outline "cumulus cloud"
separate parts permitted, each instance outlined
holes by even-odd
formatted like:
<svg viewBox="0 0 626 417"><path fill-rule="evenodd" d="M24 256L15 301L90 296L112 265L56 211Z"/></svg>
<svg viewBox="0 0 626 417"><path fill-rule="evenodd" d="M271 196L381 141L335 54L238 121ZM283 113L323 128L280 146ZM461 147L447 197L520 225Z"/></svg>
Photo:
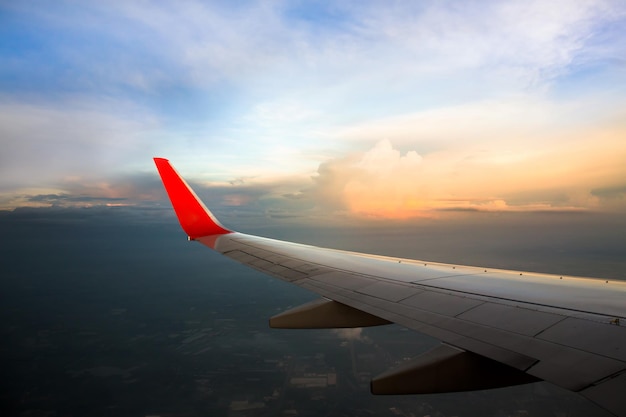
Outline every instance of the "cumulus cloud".
<svg viewBox="0 0 626 417"><path fill-rule="evenodd" d="M423 182L418 179L421 174L422 157L414 151L410 151L403 155L392 147L391 143L387 139L379 142L370 150L364 153L362 157L354 165L354 176L348 177L343 189L344 198L348 208L351 212L362 215L367 215L395 217L411 217L419 214L423 204L424 192Z"/></svg>
<svg viewBox="0 0 626 417"><path fill-rule="evenodd" d="M326 210L343 211L362 216L405 218L421 215L424 209L423 202L427 197L427 190L424 184L422 170L423 159L416 151L410 151L403 154L394 148L389 140L382 140L369 150L361 154L355 154L331 160L321 164L314 182L315 186L307 192L317 201L319 207Z"/></svg>
<svg viewBox="0 0 626 417"><path fill-rule="evenodd" d="M328 210L344 210L353 215L369 217L403 219L426 216L435 216L442 212L503 211L575 211L615 209L615 205L602 204L598 196L621 195L622 188L596 189L597 185L619 180L626 175L626 169L620 161L626 156L626 146L619 141L619 132L610 133L604 143L611 145L615 153L613 158L595 159L607 151L589 146L585 132L581 132L582 139L570 136L570 146L567 150L560 146L547 147L543 151L509 155L496 152L477 152L471 149L449 150L431 153L421 156L414 151L402 153L387 140L380 141L365 153L332 160L321 165L310 194Z"/></svg>

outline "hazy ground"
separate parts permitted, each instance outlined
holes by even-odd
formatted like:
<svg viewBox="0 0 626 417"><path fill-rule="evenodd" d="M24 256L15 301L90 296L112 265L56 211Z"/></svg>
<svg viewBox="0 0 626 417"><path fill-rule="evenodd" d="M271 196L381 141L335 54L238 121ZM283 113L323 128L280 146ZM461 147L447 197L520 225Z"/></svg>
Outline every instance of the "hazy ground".
<svg viewBox="0 0 626 417"><path fill-rule="evenodd" d="M240 416L305 415L572 416L607 415L583 399L545 384L474 393L423 396L377 397L369 395L368 380L406 357L415 356L437 342L394 326L351 332L270 330L266 318L291 306L315 299L315 295L245 268L195 243L187 242L182 231L167 212L93 208L22 210L0 214L0 320L1 414L8 416L62 416L225 415ZM264 228L242 221L244 231L259 233L267 236L346 249L431 260L626 279L626 242L623 236L624 221L617 217L544 214L517 218L478 215L471 223L426 221L418 226L380 224L376 227L319 228L289 225L270 219ZM326 381L319 387L299 387L302 378L312 378L310 384Z"/></svg>

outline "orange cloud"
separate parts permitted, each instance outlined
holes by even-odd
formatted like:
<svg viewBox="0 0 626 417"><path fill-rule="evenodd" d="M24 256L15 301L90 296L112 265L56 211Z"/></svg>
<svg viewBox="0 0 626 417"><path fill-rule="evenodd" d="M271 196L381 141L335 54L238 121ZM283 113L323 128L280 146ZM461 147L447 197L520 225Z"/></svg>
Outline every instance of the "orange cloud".
<svg viewBox="0 0 626 417"><path fill-rule="evenodd" d="M424 190L420 181L414 181L413 179L420 176L422 165L422 157L414 151L408 152L404 155L394 149L388 139L379 142L370 150L363 155L353 166L353 174L343 187L343 196L350 212L362 215L391 218L407 218L421 215L427 204L424 200Z"/></svg>
<svg viewBox="0 0 626 417"><path fill-rule="evenodd" d="M482 211L576 211L625 209L625 199L605 198L593 190L623 186L626 180L626 144L623 140L624 129L592 130L565 132L545 138L544 145L527 149L522 145L510 150L496 145L479 149L459 146L457 150L447 150L421 155L414 151L403 153L395 149L389 140L382 140L365 153L325 162L320 168L316 183L316 199L325 198L327 209L339 204L352 215L377 218L400 219L429 216L438 216L445 212Z"/></svg>

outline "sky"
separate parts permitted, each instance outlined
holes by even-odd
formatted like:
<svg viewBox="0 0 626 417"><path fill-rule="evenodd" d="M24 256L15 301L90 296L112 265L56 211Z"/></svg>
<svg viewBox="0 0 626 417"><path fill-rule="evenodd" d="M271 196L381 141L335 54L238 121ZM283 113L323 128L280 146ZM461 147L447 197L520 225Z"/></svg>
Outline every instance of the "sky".
<svg viewBox="0 0 626 417"><path fill-rule="evenodd" d="M155 206L165 202L151 157L167 157L215 209L275 218L297 218L314 224L329 218L362 222L393 221L417 222L451 217L470 219L478 213L606 213L619 216L626 214L626 2L620 0L355 2L269 1L216 2L114 1L36 1L0 2L0 209L23 207Z"/></svg>

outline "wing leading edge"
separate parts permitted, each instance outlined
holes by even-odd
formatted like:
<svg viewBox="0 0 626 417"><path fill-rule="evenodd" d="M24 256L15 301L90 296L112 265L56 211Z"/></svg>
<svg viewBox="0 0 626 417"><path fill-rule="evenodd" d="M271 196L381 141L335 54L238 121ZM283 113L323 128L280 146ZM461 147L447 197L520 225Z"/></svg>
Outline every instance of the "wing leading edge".
<svg viewBox="0 0 626 417"><path fill-rule="evenodd" d="M581 394L617 416L626 416L626 328L626 283L622 282L518 272L368 255L321 248L248 235L232 231L221 225L166 159L154 158L155 162L182 228L189 237L239 262L270 275L318 293L327 300L291 310L271 319L271 326L290 328L359 327L393 322L440 339L443 345L399 369L385 373L372 381L372 392L393 394L406 393L450 392L498 387L543 380Z"/></svg>

